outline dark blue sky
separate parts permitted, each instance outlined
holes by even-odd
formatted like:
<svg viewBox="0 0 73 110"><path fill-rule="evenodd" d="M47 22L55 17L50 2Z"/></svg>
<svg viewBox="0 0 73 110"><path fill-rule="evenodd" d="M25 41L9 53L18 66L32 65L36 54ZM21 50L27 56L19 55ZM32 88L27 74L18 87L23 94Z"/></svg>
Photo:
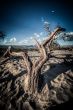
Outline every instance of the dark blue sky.
<svg viewBox="0 0 73 110"><path fill-rule="evenodd" d="M55 26L59 24L67 29L67 31L73 31L73 5L72 0L0 0L0 30L5 31L3 32L7 32L6 33L9 38L15 37L18 40L25 39L23 38L28 38L34 35L34 33L39 33L44 32L43 26L45 21L49 22L51 26L51 28L52 30Z"/></svg>

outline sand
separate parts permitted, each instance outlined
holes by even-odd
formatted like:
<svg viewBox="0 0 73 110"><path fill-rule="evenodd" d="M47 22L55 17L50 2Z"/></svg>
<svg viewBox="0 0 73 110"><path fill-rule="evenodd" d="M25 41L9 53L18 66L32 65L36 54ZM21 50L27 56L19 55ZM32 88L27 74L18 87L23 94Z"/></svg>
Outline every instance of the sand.
<svg viewBox="0 0 73 110"><path fill-rule="evenodd" d="M45 63L41 70L41 76L43 77L43 81L41 85L40 91L44 92L44 96L42 100L41 99L40 92L39 95L39 100L38 104L34 102L28 102L29 98L31 98L27 95L29 94L25 94L24 85L24 79L25 75L27 72L25 66L25 64L22 58L2 58L1 56L0 61L0 109L2 106L2 110L25 110L24 108L26 108L26 110L43 110L47 110L48 107L53 107L51 106L56 105L64 103L68 101L72 98L73 98L73 51L65 50L54 50L56 51L51 51L51 56L49 60ZM36 51L29 51L28 53L32 60L37 60L39 56L39 53ZM33 103L34 104L36 104L34 109ZM41 107L40 108L39 103L41 103Z"/></svg>

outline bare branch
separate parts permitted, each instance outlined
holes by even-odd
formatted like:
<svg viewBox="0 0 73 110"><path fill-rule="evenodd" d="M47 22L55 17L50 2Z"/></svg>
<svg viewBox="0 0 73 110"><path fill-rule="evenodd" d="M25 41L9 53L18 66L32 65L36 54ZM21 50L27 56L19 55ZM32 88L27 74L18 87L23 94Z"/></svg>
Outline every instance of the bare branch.
<svg viewBox="0 0 73 110"><path fill-rule="evenodd" d="M26 52L25 52L23 56L22 56L26 65L26 66L28 73L29 74L30 74L33 64L30 58Z"/></svg>
<svg viewBox="0 0 73 110"><path fill-rule="evenodd" d="M47 52L44 46L42 45L41 44L42 54L43 56L41 60L39 62L37 67L36 65L36 70L39 71L40 71L40 70L45 62L47 61L48 57Z"/></svg>
<svg viewBox="0 0 73 110"><path fill-rule="evenodd" d="M35 41L37 46L40 53L42 53L41 50L41 46L39 42L38 42L36 38L34 38Z"/></svg>
<svg viewBox="0 0 73 110"><path fill-rule="evenodd" d="M3 57L8 56L10 56L15 57L13 56L18 57L24 58L23 59L24 61L26 66L27 72L30 73L32 65L33 65L31 60L26 52L21 52L19 53L15 52L11 52L11 46L9 46L7 50L4 54Z"/></svg>
<svg viewBox="0 0 73 110"><path fill-rule="evenodd" d="M35 68L37 66L40 61L41 61L43 57L43 53L42 48L40 44L37 40L38 39L33 39L36 41L38 49L40 53L40 57L35 63Z"/></svg>
<svg viewBox="0 0 73 110"><path fill-rule="evenodd" d="M64 31L64 29L60 27L57 28L53 31L55 32L52 32L50 36L47 38L49 39L47 39L43 42L43 46L46 46L50 41L55 39L55 35L59 32Z"/></svg>
<svg viewBox="0 0 73 110"><path fill-rule="evenodd" d="M3 57L10 56L11 52L10 53L11 47L10 45L4 54Z"/></svg>
<svg viewBox="0 0 73 110"><path fill-rule="evenodd" d="M40 59L37 60L35 64L36 67L40 61L44 58L44 50L47 44L50 46L51 42L55 39L55 35L59 32L63 30L63 28L59 27L57 28L56 28L54 32L52 32L48 39L47 38L45 42L44 40L44 42L41 46L39 43L36 39L34 39L36 42L38 49L40 53ZM50 53L50 50L49 51ZM47 54L47 56L48 56L48 55Z"/></svg>

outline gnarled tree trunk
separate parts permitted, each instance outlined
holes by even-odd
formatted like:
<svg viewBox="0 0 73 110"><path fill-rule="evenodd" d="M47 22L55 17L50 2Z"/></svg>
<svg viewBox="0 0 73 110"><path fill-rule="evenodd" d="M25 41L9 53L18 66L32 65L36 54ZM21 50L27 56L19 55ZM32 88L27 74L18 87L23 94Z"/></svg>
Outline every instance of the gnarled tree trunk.
<svg viewBox="0 0 73 110"><path fill-rule="evenodd" d="M10 47L8 52L8 49L7 51L4 55L4 56L8 53L13 56L15 55L16 56L21 56L23 59L26 66L27 72L27 74L25 74L24 87L25 92L33 94L31 93L38 93L38 84L39 76L41 73L41 69L44 64L49 58L50 51L48 54L46 47L48 43L50 45L53 40L55 39L55 35L59 32L63 30L63 28L59 28L61 27L58 28L53 32L51 34L48 38L49 39L46 39L42 44L38 44L40 43L35 39L37 44L37 47L40 53L40 57L36 62L35 60L34 64L30 58L27 53L19 53L21 54L13 53L14 52L10 53Z"/></svg>

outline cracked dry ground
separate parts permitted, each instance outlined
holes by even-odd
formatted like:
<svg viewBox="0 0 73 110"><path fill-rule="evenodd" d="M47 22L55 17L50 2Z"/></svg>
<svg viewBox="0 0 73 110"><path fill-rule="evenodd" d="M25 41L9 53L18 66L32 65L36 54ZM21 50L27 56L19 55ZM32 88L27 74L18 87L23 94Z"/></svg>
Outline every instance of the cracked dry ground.
<svg viewBox="0 0 73 110"><path fill-rule="evenodd" d="M61 104L61 106L66 103L71 99L73 98L73 55L71 51L64 51L66 50L61 51L57 50L59 51L55 51L51 52L51 56L49 60L46 62L41 70L41 74L39 82L39 89L40 87L39 93L37 97L35 97L33 93L33 96L32 94L28 95L29 94L25 93L24 86L24 77L27 72L25 68L25 65L22 58L13 57L9 58L0 58L0 110L36 110L50 110L52 107L52 109L57 105ZM33 61L34 58L37 59L37 52L29 52L30 55ZM38 97L38 102L37 100ZM42 93L41 91L42 89ZM71 103L73 103L72 101ZM42 95L43 94L45 95Z"/></svg>

